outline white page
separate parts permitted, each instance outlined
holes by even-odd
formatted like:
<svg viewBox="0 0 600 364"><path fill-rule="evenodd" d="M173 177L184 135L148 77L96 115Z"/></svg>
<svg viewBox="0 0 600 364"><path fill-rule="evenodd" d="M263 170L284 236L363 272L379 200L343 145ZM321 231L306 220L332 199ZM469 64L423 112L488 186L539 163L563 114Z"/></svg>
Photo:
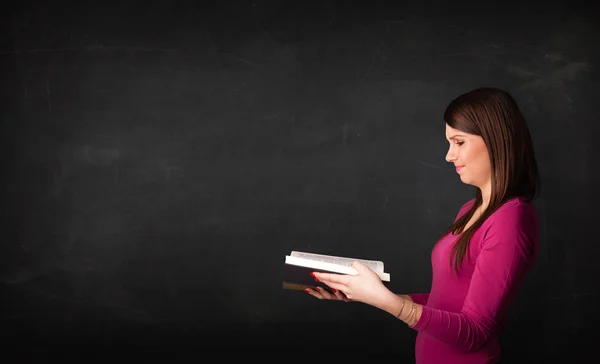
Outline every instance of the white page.
<svg viewBox="0 0 600 364"><path fill-rule="evenodd" d="M290 255L291 256L318 261L341 265L346 266L350 266L354 261L358 261L367 266L374 271L380 272L384 272L384 264L380 261L359 259L355 258L347 257L343 257L327 255L310 253L296 251L292 251Z"/></svg>

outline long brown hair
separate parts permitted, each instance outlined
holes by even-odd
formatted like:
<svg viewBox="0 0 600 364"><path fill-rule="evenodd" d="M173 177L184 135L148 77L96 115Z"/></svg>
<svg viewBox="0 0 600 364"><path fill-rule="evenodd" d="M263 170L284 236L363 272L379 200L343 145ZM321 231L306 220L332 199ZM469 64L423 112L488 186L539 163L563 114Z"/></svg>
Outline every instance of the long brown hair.
<svg viewBox="0 0 600 364"><path fill-rule="evenodd" d="M451 101L444 114L444 120L450 127L467 133L481 136L489 152L492 178L490 202L485 211L474 224L464 231L465 226L482 203L481 189L477 188L474 205L441 234L440 239L449 233L457 234L463 232L452 248L450 259L456 273L468 250L470 240L473 234L490 215L509 199L516 197L522 197L530 201L539 195L540 181L530 132L523 115L515 100L508 92L496 88L482 87L463 94Z"/></svg>

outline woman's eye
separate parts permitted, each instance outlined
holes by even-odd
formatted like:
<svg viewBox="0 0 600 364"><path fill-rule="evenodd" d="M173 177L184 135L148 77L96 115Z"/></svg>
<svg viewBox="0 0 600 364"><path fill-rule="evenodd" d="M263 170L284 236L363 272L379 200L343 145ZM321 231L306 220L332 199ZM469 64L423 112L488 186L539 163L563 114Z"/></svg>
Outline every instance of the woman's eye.
<svg viewBox="0 0 600 364"><path fill-rule="evenodd" d="M464 142L462 141L456 141L456 144L460 146L464 144Z"/></svg>

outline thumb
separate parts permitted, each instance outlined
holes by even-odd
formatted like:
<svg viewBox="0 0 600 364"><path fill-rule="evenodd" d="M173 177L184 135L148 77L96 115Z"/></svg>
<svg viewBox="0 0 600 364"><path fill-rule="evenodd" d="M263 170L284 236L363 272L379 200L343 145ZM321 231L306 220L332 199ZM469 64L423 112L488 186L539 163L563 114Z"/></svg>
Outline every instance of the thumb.
<svg viewBox="0 0 600 364"><path fill-rule="evenodd" d="M364 272L367 268L368 269L366 266L358 261L354 261L352 264L353 269L354 268L360 273Z"/></svg>

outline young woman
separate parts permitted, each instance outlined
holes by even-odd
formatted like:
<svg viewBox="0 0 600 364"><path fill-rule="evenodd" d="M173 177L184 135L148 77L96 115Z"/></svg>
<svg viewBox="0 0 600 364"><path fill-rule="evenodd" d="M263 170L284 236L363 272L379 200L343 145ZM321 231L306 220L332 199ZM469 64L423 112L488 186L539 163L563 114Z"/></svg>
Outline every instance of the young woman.
<svg viewBox="0 0 600 364"><path fill-rule="evenodd" d="M479 88L457 97L448 106L444 116L449 147L446 160L454 165L462 182L476 187L476 195L460 208L454 221L434 245L431 255L433 274L430 292L401 295L389 291L373 271L356 261L353 266L359 274L347 275L312 273L316 280L332 288L334 295L320 288L306 292L320 299L356 301L371 305L392 314L418 332L415 347L416 364L461 363L498 363L501 357L499 335L505 324L508 310L515 299L523 281L536 261L539 247L538 217L532 201L539 193L539 178L530 134L521 110L508 92L492 88Z"/></svg>

